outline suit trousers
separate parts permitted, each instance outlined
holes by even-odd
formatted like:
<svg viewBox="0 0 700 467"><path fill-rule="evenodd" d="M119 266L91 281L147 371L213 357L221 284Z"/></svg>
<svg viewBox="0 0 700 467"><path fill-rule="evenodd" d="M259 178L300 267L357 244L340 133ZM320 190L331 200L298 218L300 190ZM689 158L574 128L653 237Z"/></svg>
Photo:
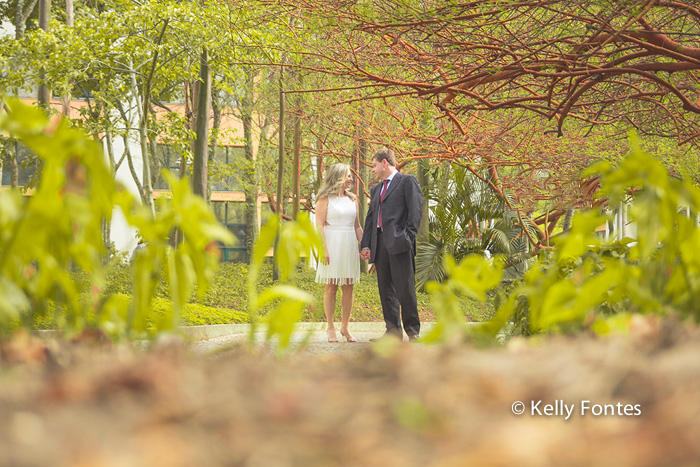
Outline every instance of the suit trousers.
<svg viewBox="0 0 700 467"><path fill-rule="evenodd" d="M378 286L384 319L386 324L387 332L402 335L402 323L404 329L409 337L418 336L420 331L420 322L417 307L417 302L415 288L415 278L413 250L394 255L389 254L384 243L382 230L377 230L377 248L374 262L378 280Z"/></svg>

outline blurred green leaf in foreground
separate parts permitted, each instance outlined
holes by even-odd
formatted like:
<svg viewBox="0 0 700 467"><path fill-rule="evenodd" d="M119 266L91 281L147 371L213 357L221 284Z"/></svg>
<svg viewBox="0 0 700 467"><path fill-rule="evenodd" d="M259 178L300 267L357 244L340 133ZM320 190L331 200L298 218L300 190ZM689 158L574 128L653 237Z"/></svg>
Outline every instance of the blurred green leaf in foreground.
<svg viewBox="0 0 700 467"><path fill-rule="evenodd" d="M217 222L206 201L192 194L186 181L170 179L172 198L160 201L155 216L114 180L99 146L65 119L50 120L42 109L26 105L15 99L4 101L0 122L0 131L20 141L37 154L41 161L40 182L35 192L28 197L11 190L0 191L0 297L0 331L18 326L32 327L35 317L51 312L62 329L70 334L88 327L100 327L114 338L142 338L177 327L179 320L179 312L196 283L203 294L218 265L216 241L231 244L233 236ZM105 286L106 252L102 223L110 221L114 208L120 208L130 225L137 228L146 246L133 261L134 300L129 303L101 293ZM157 275L165 269L171 285L172 311L159 319L155 327L147 327ZM170 247L169 233L178 227L187 239L175 248ZM81 283L73 273L76 269L84 272L85 282Z"/></svg>

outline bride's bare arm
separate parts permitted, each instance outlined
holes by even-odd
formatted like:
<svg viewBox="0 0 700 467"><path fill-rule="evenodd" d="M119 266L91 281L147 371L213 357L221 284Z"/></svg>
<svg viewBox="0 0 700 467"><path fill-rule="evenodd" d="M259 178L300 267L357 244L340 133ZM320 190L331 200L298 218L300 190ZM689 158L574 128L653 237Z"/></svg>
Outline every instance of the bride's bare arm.
<svg viewBox="0 0 700 467"><path fill-rule="evenodd" d="M316 223L322 239L324 246L324 252L325 264L328 264L329 260L329 255L326 246L325 229L327 213L329 198L327 197L323 197L317 201L316 208Z"/></svg>
<svg viewBox="0 0 700 467"><path fill-rule="evenodd" d="M359 215L360 208L359 203L359 199L357 202L356 200L357 207L356 212L355 227L356 237L358 242L361 242L363 235L363 229L360 222Z"/></svg>

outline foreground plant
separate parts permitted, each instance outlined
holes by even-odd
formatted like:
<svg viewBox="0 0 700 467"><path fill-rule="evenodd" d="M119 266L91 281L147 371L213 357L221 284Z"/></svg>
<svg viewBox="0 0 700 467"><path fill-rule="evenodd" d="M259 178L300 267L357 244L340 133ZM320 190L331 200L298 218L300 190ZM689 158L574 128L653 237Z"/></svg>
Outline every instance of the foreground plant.
<svg viewBox="0 0 700 467"><path fill-rule="evenodd" d="M259 309L268 304L277 304L270 313L267 320L266 340L278 339L276 350L280 353L288 348L295 324L301 319L304 307L314 302L311 294L289 284L294 275L294 271L301 257L311 258L315 252L323 250L322 241L306 213L300 213L297 220L280 225L277 217L272 217L262 229L253 249L253 254L248 274L248 299L251 324L249 339L251 344L255 344L255 334L259 319ZM258 295L257 286L262 268L268 252L272 249L278 235L279 239L274 260L278 263L281 282L270 287Z"/></svg>
<svg viewBox="0 0 700 467"><path fill-rule="evenodd" d="M34 151L41 160L41 178L36 191L30 196L22 196L18 191L0 191L0 297L0 330L7 330L19 325L31 329L37 316L53 313L58 326L70 334L87 327L100 327L113 337L141 338L175 328L179 322L179 311L198 282L200 294L204 292L218 264L214 241L231 243L234 237L219 224L204 200L192 194L186 182L171 180L172 199L161 201L155 215L115 182L107 167L100 147L79 130L72 128L66 118L50 122L43 110L25 105L16 100L8 100L0 117L0 130L8 133ZM136 227L147 246L133 261L134 299L129 303L101 293L105 286L106 250L102 232L102 222L109 222L115 207L120 208L131 225ZM152 329L146 325L157 277L164 269L170 282L173 311L162 317ZM176 248L169 247L168 235L177 226L188 239Z"/></svg>
<svg viewBox="0 0 700 467"><path fill-rule="evenodd" d="M628 203L630 216L636 226L636 238L625 238L611 243L603 242L596 234L596 228L608 221L608 217L591 210L575 215L570 231L556 240L554 249L542 252L524 276L508 290L496 295L497 311L493 319L475 328L480 336L492 338L503 332L529 335L542 332L580 330L586 327L603 334L616 330L625 330L636 313L673 314L700 322L700 249L700 233L695 216L700 210L700 191L686 179L671 176L661 163L642 150L636 137L631 136L631 153L615 168L605 161L595 164L584 175L599 175L602 189L597 193L611 204ZM501 258L495 258L492 267L485 258L467 257L458 264L448 255L443 264L449 278L441 284L430 281L427 285L437 317L437 327L425 340L441 343L468 332L456 303L457 295L465 295L484 301L487 293L500 285L502 266Z"/></svg>
<svg viewBox="0 0 700 467"><path fill-rule="evenodd" d="M671 176L662 164L641 149L637 137L631 138L632 151L616 169L606 162L597 163L587 171L588 175L599 174L601 183L599 196L607 198L610 203L630 203L629 213L637 228L636 238L625 238L607 245L595 235L595 229L609 219L594 212L579 213L574 219L571 230L556 243L556 248L550 256L542 255L520 282L514 287L494 318L483 330L493 336L512 320L518 332L528 334L551 330L578 329L587 324L595 331L605 333L628 322L633 313L676 313L682 318L692 317L700 323L700 311L696 305L700 300L700 234L695 218L687 213L697 213L700 206L700 190L685 179Z"/></svg>

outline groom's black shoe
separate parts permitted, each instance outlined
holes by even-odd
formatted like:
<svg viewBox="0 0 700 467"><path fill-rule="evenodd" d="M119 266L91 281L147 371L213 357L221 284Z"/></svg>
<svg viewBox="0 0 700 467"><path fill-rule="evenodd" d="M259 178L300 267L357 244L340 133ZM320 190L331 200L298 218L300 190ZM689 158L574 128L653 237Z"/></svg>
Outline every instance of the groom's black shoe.
<svg viewBox="0 0 700 467"><path fill-rule="evenodd" d="M370 338L369 340L370 342L374 342L388 338L393 338L401 340L403 340L403 333L400 331L395 331L397 330L393 331L386 331L381 337L377 338Z"/></svg>
<svg viewBox="0 0 700 467"><path fill-rule="evenodd" d="M415 334L417 335L409 335L408 338L409 342L412 342L418 339L419 339L419 335Z"/></svg>

